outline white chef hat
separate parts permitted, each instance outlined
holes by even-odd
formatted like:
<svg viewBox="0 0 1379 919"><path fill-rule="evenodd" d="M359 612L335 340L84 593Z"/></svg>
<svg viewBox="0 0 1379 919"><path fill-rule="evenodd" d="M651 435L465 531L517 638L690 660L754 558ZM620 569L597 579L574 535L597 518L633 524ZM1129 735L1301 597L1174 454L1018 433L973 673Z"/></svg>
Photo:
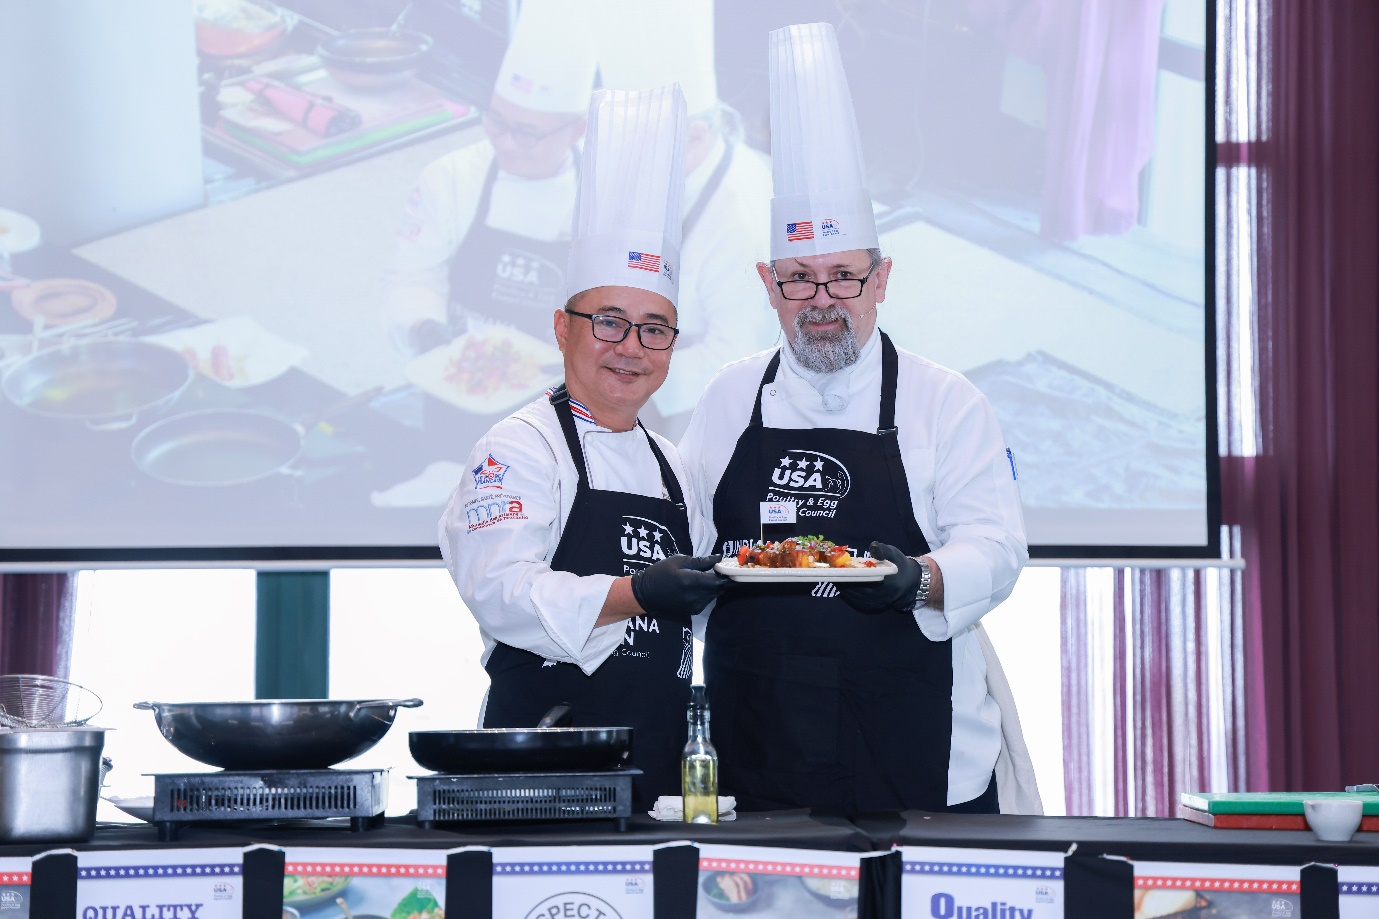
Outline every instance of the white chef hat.
<svg viewBox="0 0 1379 919"><path fill-rule="evenodd" d="M569 296L600 286L634 287L658 293L677 303L685 180L686 106L678 84L640 91L602 90L595 93L590 110L567 278Z"/></svg>
<svg viewBox="0 0 1379 919"><path fill-rule="evenodd" d="M582 114L587 110L597 67L597 50L594 34L584 4L561 0L524 0L508 47L505 53L494 88L496 94L513 103L535 111L564 114Z"/></svg>
<svg viewBox="0 0 1379 919"><path fill-rule="evenodd" d="M865 185L859 136L852 102L833 27L828 22L789 26L769 33L773 190L770 258L775 259L877 247L878 237L870 195Z"/></svg>
<svg viewBox="0 0 1379 919"><path fill-rule="evenodd" d="M712 110L719 102L715 65L713 0L593 0L597 11L599 42L598 60L602 87L613 89L647 89L678 81L685 97L688 116L693 117Z"/></svg>

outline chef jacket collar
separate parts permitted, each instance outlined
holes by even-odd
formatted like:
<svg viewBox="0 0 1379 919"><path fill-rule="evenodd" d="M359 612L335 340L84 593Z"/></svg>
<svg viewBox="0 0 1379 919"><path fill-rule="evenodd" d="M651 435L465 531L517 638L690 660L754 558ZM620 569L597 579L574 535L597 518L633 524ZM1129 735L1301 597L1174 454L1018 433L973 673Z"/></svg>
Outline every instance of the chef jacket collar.
<svg viewBox="0 0 1379 919"><path fill-rule="evenodd" d="M567 151L565 159L557 171L552 175L543 179L531 179L507 173L500 165L497 170L498 178L508 181L525 182L550 182L562 180L566 176L577 171L577 165L573 151Z"/></svg>
<svg viewBox="0 0 1379 919"><path fill-rule="evenodd" d="M830 373L811 371L801 366L795 358L788 342L782 342L782 358L784 366L794 375L809 383L820 397L823 410L827 412L841 412L849 406L851 394L850 385L853 374L858 369L879 359L878 330L874 327L868 340L861 348L857 361L842 370Z"/></svg>

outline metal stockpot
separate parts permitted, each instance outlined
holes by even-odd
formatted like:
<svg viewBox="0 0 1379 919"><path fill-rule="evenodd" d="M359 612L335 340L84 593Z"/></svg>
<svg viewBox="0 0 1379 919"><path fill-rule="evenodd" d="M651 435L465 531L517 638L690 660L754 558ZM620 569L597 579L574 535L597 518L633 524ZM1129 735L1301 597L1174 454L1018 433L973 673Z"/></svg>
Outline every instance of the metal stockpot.
<svg viewBox="0 0 1379 919"><path fill-rule="evenodd" d="M106 729L82 726L25 730L0 730L0 842L11 843L76 841L90 840L94 832L101 773L101 757Z"/></svg>

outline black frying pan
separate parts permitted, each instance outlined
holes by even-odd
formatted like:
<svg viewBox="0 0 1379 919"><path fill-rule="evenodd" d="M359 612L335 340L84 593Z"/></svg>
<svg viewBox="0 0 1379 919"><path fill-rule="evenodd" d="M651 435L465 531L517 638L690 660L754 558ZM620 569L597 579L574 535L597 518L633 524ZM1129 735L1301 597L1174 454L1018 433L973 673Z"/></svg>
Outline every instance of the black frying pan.
<svg viewBox="0 0 1379 919"><path fill-rule="evenodd" d="M375 398L382 388L373 388L331 405L308 422L299 424L265 412L246 410L203 410L177 415L152 424L138 435L130 448L133 464L150 477L170 484L188 486L225 486L245 484L277 474L301 474L295 467L307 431L324 418Z"/></svg>
<svg viewBox="0 0 1379 919"><path fill-rule="evenodd" d="M632 729L627 727L595 727L585 728L553 726L569 719L571 713L569 705L557 705L532 729L487 729L452 731L418 731L409 733L409 746L414 759L424 768L443 774L528 773L539 772L601 771L629 764L632 750Z"/></svg>

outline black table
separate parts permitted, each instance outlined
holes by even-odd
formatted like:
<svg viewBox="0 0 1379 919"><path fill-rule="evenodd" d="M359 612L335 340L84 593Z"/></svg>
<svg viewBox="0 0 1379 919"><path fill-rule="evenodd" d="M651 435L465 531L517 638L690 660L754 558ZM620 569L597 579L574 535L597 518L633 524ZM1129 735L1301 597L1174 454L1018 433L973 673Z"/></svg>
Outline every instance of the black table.
<svg viewBox="0 0 1379 919"><path fill-rule="evenodd" d="M72 847L84 851L234 847L263 843L286 847L309 846L451 850L464 846L655 845L680 840L720 844L860 852L888 852L895 846L935 846L1064 852L1066 915L1131 919L1133 868L1125 859L1196 863L1231 863L1312 866L1302 870L1301 908L1306 919L1338 916L1335 864L1379 866L1379 836L1363 833L1347 844L1320 843L1304 832L1213 829L1181 820L892 813L846 817L825 812L792 811L766 814L743 814L734 822L713 826L661 823L644 816L633 817L626 832L616 832L611 821L455 825L446 829L422 830L407 818L390 819L381 829L353 833L340 823L323 821L275 825L186 827L176 843L160 843L152 826L101 826L92 841ZM685 847L657 849L654 871L657 915L680 919L693 916L697 878L697 851ZM491 914L491 856L483 851L451 854L447 871L447 903L465 905L447 915L486 917ZM44 857L35 864L33 888L35 915L51 919L75 918L76 858L68 855ZM258 850L245 854L246 919L278 919L281 899L282 852ZM899 917L900 856L896 853L864 860L862 916ZM0 856L33 856L60 846L0 846Z"/></svg>

